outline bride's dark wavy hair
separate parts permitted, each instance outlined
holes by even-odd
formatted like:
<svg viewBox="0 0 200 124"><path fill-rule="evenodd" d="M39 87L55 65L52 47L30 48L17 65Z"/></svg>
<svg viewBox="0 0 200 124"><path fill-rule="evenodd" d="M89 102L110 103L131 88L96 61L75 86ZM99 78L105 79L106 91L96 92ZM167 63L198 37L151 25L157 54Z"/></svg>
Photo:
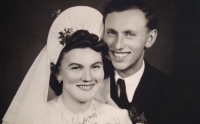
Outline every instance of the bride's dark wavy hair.
<svg viewBox="0 0 200 124"><path fill-rule="evenodd" d="M62 93L63 81L62 81L59 83L56 77L56 76L59 72L58 66L59 67L63 58L65 54L66 53L73 49L78 48L90 48L95 51L98 52L100 52L102 56L103 65L104 73L104 78L106 78L110 76L110 75L113 71L114 70L110 60L108 58L108 47L106 43L105 43L102 38L99 42L99 38L97 35L89 33L88 31L84 30L79 30L75 32L74 32L71 37L67 39L65 47L62 50L59 57L57 62L56 65L52 63L51 64L51 70L50 83L49 81L50 86L54 91L56 95L60 95Z"/></svg>

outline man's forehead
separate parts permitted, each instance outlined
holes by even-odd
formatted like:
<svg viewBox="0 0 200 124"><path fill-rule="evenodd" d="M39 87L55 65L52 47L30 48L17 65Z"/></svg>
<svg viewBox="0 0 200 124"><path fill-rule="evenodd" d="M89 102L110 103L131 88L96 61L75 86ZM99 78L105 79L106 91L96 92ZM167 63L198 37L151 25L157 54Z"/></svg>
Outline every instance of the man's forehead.
<svg viewBox="0 0 200 124"><path fill-rule="evenodd" d="M122 16L127 17L131 15L134 16L139 15L145 17L145 13L139 9L137 8L131 8L133 9L129 9L121 11L115 11L108 13L105 19L106 20L108 16L112 15L113 16L120 16L118 15Z"/></svg>
<svg viewBox="0 0 200 124"><path fill-rule="evenodd" d="M114 12L107 15L105 22L105 29L119 29L128 30L132 30L133 28L146 27L147 21L147 20L144 13L138 9L132 9L134 10L130 10L119 12Z"/></svg>

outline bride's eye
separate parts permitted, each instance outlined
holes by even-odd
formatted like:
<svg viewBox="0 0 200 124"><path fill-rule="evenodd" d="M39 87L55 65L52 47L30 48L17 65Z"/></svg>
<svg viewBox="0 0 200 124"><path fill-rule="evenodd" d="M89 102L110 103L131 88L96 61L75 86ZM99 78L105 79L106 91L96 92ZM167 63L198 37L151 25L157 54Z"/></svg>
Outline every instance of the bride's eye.
<svg viewBox="0 0 200 124"><path fill-rule="evenodd" d="M110 36L115 36L116 34L117 33L113 30L108 30L107 29L106 34Z"/></svg>
<svg viewBox="0 0 200 124"><path fill-rule="evenodd" d="M93 66L93 68L100 68L100 66L96 65L98 66Z"/></svg>
<svg viewBox="0 0 200 124"><path fill-rule="evenodd" d="M101 69L102 65L98 64L97 64L95 66L94 64L91 68L93 69L91 70L97 70Z"/></svg>
<svg viewBox="0 0 200 124"><path fill-rule="evenodd" d="M82 68L80 67L73 67L70 69L75 70L80 70Z"/></svg>

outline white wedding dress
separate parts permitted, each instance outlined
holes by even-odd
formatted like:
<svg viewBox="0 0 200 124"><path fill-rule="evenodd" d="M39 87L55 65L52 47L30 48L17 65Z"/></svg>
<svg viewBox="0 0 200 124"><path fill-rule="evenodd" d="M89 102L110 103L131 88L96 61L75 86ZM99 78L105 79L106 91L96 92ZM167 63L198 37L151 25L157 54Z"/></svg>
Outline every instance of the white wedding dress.
<svg viewBox="0 0 200 124"><path fill-rule="evenodd" d="M127 110L123 110L109 105L107 104L103 104L93 99L92 102L92 103L86 112L82 114L78 114L76 115L72 113L69 109L67 109L63 103L61 96L59 96L55 98L47 103L47 111L45 121L46 119L46 124L131 124L131 122L129 118Z"/></svg>

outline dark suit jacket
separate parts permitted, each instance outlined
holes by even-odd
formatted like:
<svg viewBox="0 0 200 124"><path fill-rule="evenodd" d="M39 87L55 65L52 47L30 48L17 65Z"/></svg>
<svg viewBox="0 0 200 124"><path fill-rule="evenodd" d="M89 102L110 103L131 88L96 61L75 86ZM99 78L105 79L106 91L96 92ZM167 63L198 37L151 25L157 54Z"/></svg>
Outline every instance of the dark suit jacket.
<svg viewBox="0 0 200 124"><path fill-rule="evenodd" d="M150 65L145 61L145 69L134 95L133 94L133 98L132 102L125 105L127 110L129 110L132 106L136 107L137 111L140 113L144 113L148 123L153 124L162 124L166 123L170 124L175 123L176 119L176 115L178 114L177 109L178 103L177 101L179 96L178 92L179 90L177 89L178 87L174 80L162 72L155 68ZM114 76L113 74L110 79L111 84L110 85L111 98L115 101L119 100L117 94L116 86Z"/></svg>

